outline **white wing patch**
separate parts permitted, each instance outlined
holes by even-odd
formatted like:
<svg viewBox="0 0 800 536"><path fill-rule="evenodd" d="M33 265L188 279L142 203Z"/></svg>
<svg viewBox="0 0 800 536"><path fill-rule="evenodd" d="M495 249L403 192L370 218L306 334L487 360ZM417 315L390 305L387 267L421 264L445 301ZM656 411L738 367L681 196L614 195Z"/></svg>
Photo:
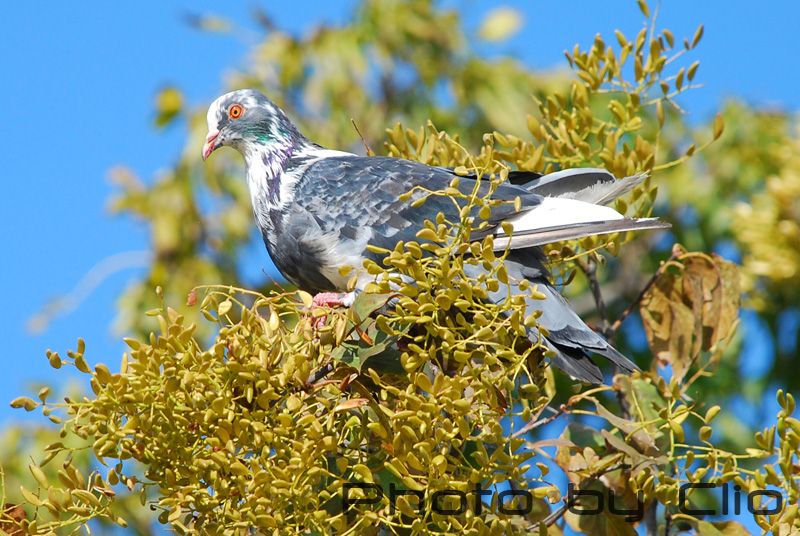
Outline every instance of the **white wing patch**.
<svg viewBox="0 0 800 536"><path fill-rule="evenodd" d="M546 228L585 223L592 223L623 219L623 215L611 208L571 199L563 198L546 197L539 206L523 214L512 217L506 220L513 225L515 232L529 231ZM501 229L498 234L504 234Z"/></svg>
<svg viewBox="0 0 800 536"><path fill-rule="evenodd" d="M327 158L351 156L358 156L353 153L343 151L320 148L314 148L310 150L298 153L298 156L305 156L313 159L314 162Z"/></svg>

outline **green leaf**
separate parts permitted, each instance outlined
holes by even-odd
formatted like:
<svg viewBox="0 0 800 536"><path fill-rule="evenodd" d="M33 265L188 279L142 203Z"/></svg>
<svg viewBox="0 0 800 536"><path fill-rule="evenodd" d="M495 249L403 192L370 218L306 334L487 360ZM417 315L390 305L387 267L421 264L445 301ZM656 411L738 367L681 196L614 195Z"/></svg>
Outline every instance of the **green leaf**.
<svg viewBox="0 0 800 536"><path fill-rule="evenodd" d="M157 127L162 128L171 123L180 113L183 107L183 97L180 91L174 87L166 87L157 94L155 100L155 107L156 115L154 121Z"/></svg>
<svg viewBox="0 0 800 536"><path fill-rule="evenodd" d="M649 7L646 1L644 0L637 0L638 4L639 7L642 13L645 17L650 18L650 12Z"/></svg>
<svg viewBox="0 0 800 536"><path fill-rule="evenodd" d="M728 521L712 522L697 520L686 520L693 525L699 536L749 536L751 533L741 524L735 521Z"/></svg>
<svg viewBox="0 0 800 536"><path fill-rule="evenodd" d="M386 305L392 297L392 295L367 293L365 292L360 292L354 301L350 309L356 314L357 321L360 323L365 321L374 313Z"/></svg>
<svg viewBox="0 0 800 536"><path fill-rule="evenodd" d="M372 344L368 344L360 337L356 337L356 340L348 340L333 350L331 356L334 360L351 366L360 371L365 371L367 367L381 373L404 375L406 373L401 363L402 352L395 347L399 337L390 335L377 327L374 322L368 322L365 331L367 336L372 340ZM406 326L406 330L411 326Z"/></svg>

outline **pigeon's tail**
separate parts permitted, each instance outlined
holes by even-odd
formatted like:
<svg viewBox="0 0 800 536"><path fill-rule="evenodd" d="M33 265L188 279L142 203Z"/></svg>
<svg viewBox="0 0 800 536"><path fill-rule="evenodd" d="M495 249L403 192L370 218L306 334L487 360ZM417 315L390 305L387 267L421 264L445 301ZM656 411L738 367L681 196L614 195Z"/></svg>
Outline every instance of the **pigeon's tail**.
<svg viewBox="0 0 800 536"><path fill-rule="evenodd" d="M519 231L515 230L512 238L500 233L493 241L495 251L501 251L507 248L514 249L528 248L562 241L578 239L591 236L638 230L659 229L666 229L672 227L669 223L653 218L644 218L638 219L623 218L606 221L579 223L546 227Z"/></svg>
<svg viewBox="0 0 800 536"><path fill-rule="evenodd" d="M510 285L500 285L498 290L489 294L489 299L496 303L504 301L510 294L527 293L520 290L516 282L526 279L547 297L543 300L526 299L526 315L538 310L542 310L538 322L543 331L536 328L528 330L528 336L534 344L542 338L542 343L554 353L551 363L574 378L587 383L598 384L603 382L603 373L588 354L593 353L603 356L628 373L640 370L637 366L586 325L547 279L548 273L542 262L541 253L533 249L511 251L505 260L505 266L509 276ZM482 266L464 266L468 276L477 277L483 269Z"/></svg>
<svg viewBox="0 0 800 536"><path fill-rule="evenodd" d="M591 168L574 168L548 174L543 176L535 173L517 171L509 173L509 182L525 188L532 192L542 196L576 200L598 205L607 205L629 192L647 178L647 174L642 173L620 179L616 179L611 173L603 169Z"/></svg>
<svg viewBox="0 0 800 536"><path fill-rule="evenodd" d="M495 250L528 248L556 242L583 238L589 236L650 229L669 228L669 224L653 218L625 218L614 209L605 206L633 189L646 178L647 174L638 174L618 180L606 170L589 168L585 169L570 169L541 176L535 173L523 172L512 172L509 176L509 181L545 198L533 209L511 217L506 220L513 225L513 239L506 236L502 230L498 230L495 241Z"/></svg>
<svg viewBox="0 0 800 536"><path fill-rule="evenodd" d="M532 310L541 309L542 313L538 320L540 326L548 330L544 337L544 342L547 347L555 352L555 356L551 360L554 365L581 381L598 384L603 382L603 377L599 368L586 352L598 354L606 358L623 370L629 372L640 371L639 367L618 351L594 331L590 329L570 307L563 296L543 277L532 283L538 283L538 290L547 296L545 300L528 300L527 308ZM530 330L529 338L539 337L538 330Z"/></svg>
<svg viewBox="0 0 800 536"><path fill-rule="evenodd" d="M575 378L588 383L598 384L603 382L602 372L589 354L600 354L626 372L639 371L637 366L586 325L548 280L549 275L542 262L541 252L534 246L597 235L648 229L670 228L669 224L653 218L637 219L625 218L614 210L605 206L629 192L647 178L645 173L617 179L606 170L581 168L566 170L545 175L526 172L510 172L508 181L546 198L536 209L508 220L514 227L513 237L509 237L500 231L494 240L495 250L511 249L504 262L511 281L527 279L546 296L545 300L527 299L527 312L542 310L538 323L542 330L530 329L528 335L533 342L541 341L554 354L550 363ZM498 289L492 300L503 300L511 292L521 292L516 285Z"/></svg>

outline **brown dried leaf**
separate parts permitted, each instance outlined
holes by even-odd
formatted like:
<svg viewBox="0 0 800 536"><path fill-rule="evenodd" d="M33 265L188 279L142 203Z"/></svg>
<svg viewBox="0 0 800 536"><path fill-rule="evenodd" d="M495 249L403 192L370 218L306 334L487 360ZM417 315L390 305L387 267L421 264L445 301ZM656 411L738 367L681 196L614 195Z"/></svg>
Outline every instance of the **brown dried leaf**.
<svg viewBox="0 0 800 536"><path fill-rule="evenodd" d="M641 311L646 333L652 350L661 366L672 365L674 376L679 380L685 376L690 366L701 357L703 351L712 352L710 359L718 359L722 346L717 343L728 340L736 326L741 292L738 269L735 265L714 254L684 252L674 261L670 261L642 300Z"/></svg>
<svg viewBox="0 0 800 536"><path fill-rule="evenodd" d="M22 527L21 522L26 519L26 512L21 506L11 503L5 503L0 518L0 532L1 532L10 536L21 536L25 534L25 532Z"/></svg>
<svg viewBox="0 0 800 536"><path fill-rule="evenodd" d="M369 400L365 398L352 398L344 401L340 403L334 408L334 412L346 411L352 409L356 409L364 406L368 404Z"/></svg>
<svg viewBox="0 0 800 536"><path fill-rule="evenodd" d="M605 447L605 441L600 432L594 428L578 423L570 423L558 439L556 456L555 461L567 474L571 481L578 482L581 478L573 473L586 468L584 453L587 447L597 452L602 452Z"/></svg>
<svg viewBox="0 0 800 536"><path fill-rule="evenodd" d="M626 515L613 515L607 505L613 504L615 511L625 511L627 516L637 517L637 508L626 508L622 499L615 494L612 499L608 489L602 483L595 481L580 488L586 493L580 497L580 506L576 510L589 510L582 515L569 510L564 517L568 524L573 530L586 534L590 534L594 536L633 536L637 534L633 524L626 520ZM597 513L594 515L589 515L592 511ZM576 489L574 493L580 493Z"/></svg>

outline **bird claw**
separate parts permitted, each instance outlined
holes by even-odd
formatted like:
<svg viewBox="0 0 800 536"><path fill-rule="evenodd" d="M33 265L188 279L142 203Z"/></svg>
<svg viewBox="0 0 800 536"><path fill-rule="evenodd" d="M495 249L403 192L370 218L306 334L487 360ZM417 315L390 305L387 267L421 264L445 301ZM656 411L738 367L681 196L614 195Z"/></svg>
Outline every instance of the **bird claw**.
<svg viewBox="0 0 800 536"><path fill-rule="evenodd" d="M330 307L343 305L343 297L347 294L343 294L332 292L323 292L316 294L313 298L311 307ZM318 330L322 328L326 324L328 315L324 314L316 318L314 324L314 328Z"/></svg>

